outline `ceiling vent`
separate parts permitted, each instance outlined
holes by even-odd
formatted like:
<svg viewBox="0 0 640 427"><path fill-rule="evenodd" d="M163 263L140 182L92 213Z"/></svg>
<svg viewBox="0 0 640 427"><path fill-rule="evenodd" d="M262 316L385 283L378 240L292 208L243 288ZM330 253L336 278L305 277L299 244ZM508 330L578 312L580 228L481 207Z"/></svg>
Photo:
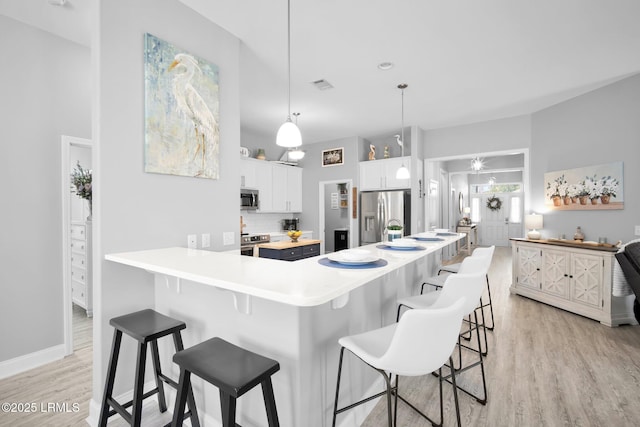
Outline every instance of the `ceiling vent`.
<svg viewBox="0 0 640 427"><path fill-rule="evenodd" d="M312 83L317 89L322 90L326 90L334 88L334 86L332 85L327 81L323 79L322 79L312 82Z"/></svg>

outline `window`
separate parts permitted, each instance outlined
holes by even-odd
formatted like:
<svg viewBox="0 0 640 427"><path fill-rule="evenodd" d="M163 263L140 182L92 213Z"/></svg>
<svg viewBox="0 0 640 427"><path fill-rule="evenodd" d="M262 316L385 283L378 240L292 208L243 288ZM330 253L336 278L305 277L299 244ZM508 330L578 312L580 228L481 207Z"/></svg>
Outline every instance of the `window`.
<svg viewBox="0 0 640 427"><path fill-rule="evenodd" d="M474 223L479 223L481 218L480 219L480 214L481 210L480 207L480 203L481 199L478 197L473 197L471 201L471 221Z"/></svg>
<svg viewBox="0 0 640 427"><path fill-rule="evenodd" d="M516 193L521 192L521 184L477 184L471 186L471 191L476 194L499 193Z"/></svg>
<svg viewBox="0 0 640 427"><path fill-rule="evenodd" d="M522 223L521 200L520 196L514 196L510 198L510 208L509 223Z"/></svg>

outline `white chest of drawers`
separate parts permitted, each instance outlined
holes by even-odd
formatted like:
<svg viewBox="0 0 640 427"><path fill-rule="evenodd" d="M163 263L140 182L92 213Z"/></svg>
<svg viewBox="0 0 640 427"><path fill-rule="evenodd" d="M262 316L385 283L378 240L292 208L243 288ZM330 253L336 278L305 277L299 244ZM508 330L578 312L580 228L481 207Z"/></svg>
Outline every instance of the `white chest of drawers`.
<svg viewBox="0 0 640 427"><path fill-rule="evenodd" d="M87 316L91 317L93 313L92 304L92 290L91 229L90 222L72 222L70 229L71 282L72 294L72 302L86 310Z"/></svg>

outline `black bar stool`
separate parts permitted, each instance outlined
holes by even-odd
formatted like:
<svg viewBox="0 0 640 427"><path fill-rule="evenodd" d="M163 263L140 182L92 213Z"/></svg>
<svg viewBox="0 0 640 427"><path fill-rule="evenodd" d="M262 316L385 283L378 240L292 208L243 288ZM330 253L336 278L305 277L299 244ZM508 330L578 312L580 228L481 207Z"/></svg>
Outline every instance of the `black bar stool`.
<svg viewBox="0 0 640 427"><path fill-rule="evenodd" d="M230 343L220 338L215 337L182 351L177 352L173 358L174 363L180 366L180 378L173 419L172 427L182 426L185 406L191 385L190 374L194 374L218 388L220 396L223 427L236 427L235 419L236 411L236 399L261 383L269 427L279 427L279 423L277 413L271 378L280 368L278 362L247 350Z"/></svg>
<svg viewBox="0 0 640 427"><path fill-rule="evenodd" d="M184 350L180 331L186 328L186 323L161 314L151 309L147 309L111 319L109 324L115 328L99 422L99 427L105 427L109 417L118 413L132 426L136 427L140 426L143 400L157 393L160 412L165 412L167 409L163 382L177 388L178 383L162 373L160 364L157 340L168 335L173 335L176 351ZM125 404L118 403L112 395L121 342L123 332L138 341L138 354L133 399ZM143 392L147 346L150 342L156 387L146 393ZM199 427L198 415L192 391L189 386L186 398L188 402L190 411L185 415L191 418L192 426ZM132 406L131 414L126 410Z"/></svg>

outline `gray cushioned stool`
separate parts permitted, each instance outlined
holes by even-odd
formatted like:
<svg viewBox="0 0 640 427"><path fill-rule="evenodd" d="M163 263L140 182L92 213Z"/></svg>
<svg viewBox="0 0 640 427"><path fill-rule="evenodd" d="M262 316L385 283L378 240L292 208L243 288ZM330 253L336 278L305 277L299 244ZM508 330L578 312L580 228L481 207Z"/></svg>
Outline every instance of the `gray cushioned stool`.
<svg viewBox="0 0 640 427"><path fill-rule="evenodd" d="M177 388L178 383L162 373L159 358L157 340L172 334L176 351L184 349L180 331L186 328L186 323L161 314L151 309L147 309L111 319L109 324L115 328L111 354L108 369L99 422L100 427L106 426L109 417L118 413L131 425L135 427L140 426L143 400L157 393L160 412L167 411L163 382ZM138 354L133 399L125 404L118 403L112 396L121 341L123 332L138 341ZM146 393L143 392L147 347L150 342L156 387ZM198 417L192 392L190 386L187 393L190 412L185 415L191 418L192 426L199 427ZM133 408L131 414L127 410L128 406Z"/></svg>
<svg viewBox="0 0 640 427"><path fill-rule="evenodd" d="M219 388L223 427L235 427L236 403L237 398L241 396L257 385L261 383L269 427L278 427L279 424L271 380L271 376L280 369L278 362L247 350L230 343L220 338L215 337L182 351L176 353L173 358L174 363L180 366L180 378L172 427L182 426L187 393L191 383L190 375L193 374Z"/></svg>

